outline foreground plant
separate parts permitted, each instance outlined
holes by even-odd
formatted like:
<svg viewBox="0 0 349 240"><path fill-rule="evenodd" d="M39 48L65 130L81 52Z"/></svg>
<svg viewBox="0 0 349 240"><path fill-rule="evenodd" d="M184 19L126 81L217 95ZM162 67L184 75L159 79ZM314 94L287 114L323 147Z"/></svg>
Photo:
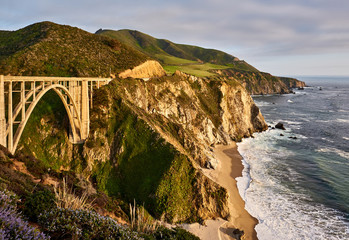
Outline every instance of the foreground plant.
<svg viewBox="0 0 349 240"><path fill-rule="evenodd" d="M37 229L29 225L28 222L24 221L20 215L16 210L16 196L6 191L0 191L0 239L11 239L34 240L41 240L50 239L47 237Z"/></svg>
<svg viewBox="0 0 349 240"><path fill-rule="evenodd" d="M93 240L102 239L117 239L121 240L130 239L143 239L138 234L121 225L111 218L110 217L102 216L91 210L74 210L70 209L56 208L39 216L39 224L44 227L46 232L49 233L52 239L89 239Z"/></svg>
<svg viewBox="0 0 349 240"><path fill-rule="evenodd" d="M56 203L57 207L62 208L66 208L75 210L76 209L90 209L92 208L91 204L87 202L88 198L88 196L87 191L84 191L82 195L80 197L75 195L75 193L72 188L69 188L67 183L65 179L64 178L60 187L55 186L54 189L56 199Z"/></svg>
<svg viewBox="0 0 349 240"><path fill-rule="evenodd" d="M161 224L161 222L159 221L154 220L148 213L146 216L144 208L136 207L135 199L134 202L133 207L131 203L129 204L130 210L130 224L131 229L138 232L147 233L152 233L156 231Z"/></svg>

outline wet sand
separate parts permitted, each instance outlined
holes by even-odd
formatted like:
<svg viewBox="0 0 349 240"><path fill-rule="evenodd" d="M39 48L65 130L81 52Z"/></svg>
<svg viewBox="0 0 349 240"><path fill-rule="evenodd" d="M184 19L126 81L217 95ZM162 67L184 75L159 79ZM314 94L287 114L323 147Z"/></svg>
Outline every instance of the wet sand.
<svg viewBox="0 0 349 240"><path fill-rule="evenodd" d="M186 229L200 237L201 240L215 239L226 240L233 239L233 231L236 229L243 230L245 234L241 239L252 240L256 240L257 238L256 232L254 228L258 221L249 214L245 209L245 203L239 194L235 178L242 176L243 166L241 160L243 159L237 150L236 142L226 146L218 146L213 150L219 163L218 167L214 170L203 169L204 174L225 188L226 188L229 196L228 203L230 214L231 215L229 221L225 221L221 219L207 221L205 222L206 226L201 226L197 224L193 224L185 226Z"/></svg>
<svg viewBox="0 0 349 240"><path fill-rule="evenodd" d="M216 179L216 182L227 189L229 196L229 207L231 218L227 224L225 224L225 231L233 228L237 228L244 231L245 235L245 239L258 239L254 228L257 223L258 223L257 219L253 218L245 209L245 203L239 194L235 178L242 176L243 166L241 160L243 159L237 150L236 142L232 144L227 146L217 146L214 150L216 157L220 162L220 165L217 169L213 171L214 179Z"/></svg>

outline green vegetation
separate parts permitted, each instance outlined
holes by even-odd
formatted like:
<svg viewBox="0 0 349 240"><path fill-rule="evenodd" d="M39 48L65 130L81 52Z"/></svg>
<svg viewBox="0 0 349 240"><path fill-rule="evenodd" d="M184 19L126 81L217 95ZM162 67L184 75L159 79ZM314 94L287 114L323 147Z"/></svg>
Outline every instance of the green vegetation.
<svg viewBox="0 0 349 240"><path fill-rule="evenodd" d="M188 65L192 64L194 65L199 63L196 61L179 58L177 57L164 54L156 54L154 55L156 59L163 63L164 63L168 64L164 66L170 66L175 65L173 66L180 65Z"/></svg>
<svg viewBox="0 0 349 240"><path fill-rule="evenodd" d="M166 218L171 222L175 222L179 220L187 220L191 218L192 221L195 220L196 216L192 211L196 211L195 207L191 205L194 198L194 191L193 187L195 180L195 170L187 159L183 156L177 156L173 161L171 166L162 178L160 183L156 192L157 206L156 210L157 210L158 215L165 213Z"/></svg>
<svg viewBox="0 0 349 240"><path fill-rule="evenodd" d="M110 161L98 164L93 177L96 181L100 189L105 191L109 194L115 196L120 196L127 201L132 202L134 198L137 202L144 203L145 208L152 214L158 217L165 213L167 219L171 220L176 219L183 221L195 218L196 211L192 203L194 195L191 185L194 177L192 172L195 171L187 158L179 153L173 146L163 140L159 134L155 132L128 107L123 102L116 92L116 86L111 86L109 92L105 92L97 96L113 96L112 110L107 129L107 133L109 144L116 150L112 156ZM106 106L100 106L94 110L90 118L94 122L99 122L105 117L98 112ZM100 125L92 125L91 132L97 131ZM109 103L100 99L100 103ZM167 185L172 187L163 188ZM96 145L92 147L101 147Z"/></svg>
<svg viewBox="0 0 349 240"><path fill-rule="evenodd" d="M43 182L46 178L54 178L59 181L67 175L72 176L71 185L78 190L78 196L82 196L82 186L87 183L97 190L96 204L105 211L114 211L111 213L125 218L129 202L138 201L153 217L162 218L172 222L186 222L201 221L198 211L206 208L206 203L217 202L217 209L207 209L218 216L225 210L226 192L202 176L193 166L192 162L161 137L155 129L159 127L182 146L190 153L194 151L194 144L184 137L184 129L179 123L163 117L156 113L151 115L126 100L124 93L135 91L142 84L146 85L169 83L189 83L199 101L194 107L198 109L198 116L193 120L200 124L203 117L208 116L217 128L220 124L221 116L220 103L222 99L219 77L212 78L217 70L223 71L227 68L249 69L248 65L223 52L190 46L174 44L166 40L155 39L149 36L143 38L142 33L133 33L125 36L125 42L136 44L134 49L106 36L93 35L76 28L44 22L13 32L0 32L0 71L12 74L34 75L85 76L108 75L110 67L113 73L132 67L153 56L167 64L166 69L172 73L177 69L188 73L209 78L192 81L179 75L169 76L152 80L146 83L140 80L128 79L114 81L110 84L95 91L93 98L94 105L90 113L90 136L84 144L73 145L68 141L69 123L64 107L56 93L48 92L41 100L33 112L24 131L15 157L24 164L32 175ZM42 209L48 209L44 202L49 202L50 196L40 188L36 190L32 177L14 170L9 155L4 153L3 157L0 153L0 163L5 166L0 171L0 187L16 191L25 201L28 209L38 201L38 208L27 216L34 220ZM52 230L51 235L59 238L67 228L67 236L81 238L87 237L93 239L93 234L77 225L71 226L61 216L74 218L81 213L55 209L55 213L46 219L54 221L60 218L61 228L58 232ZM160 230L143 237L147 239L159 239L168 233L168 239L196 239L179 229ZM184 88L173 99L183 106L190 106L192 90L188 91ZM84 217L89 224L87 228L93 228L97 218L89 219ZM172 92L168 86L160 93L165 97ZM152 88L148 88L151 93L156 91Z"/></svg>
<svg viewBox="0 0 349 240"><path fill-rule="evenodd" d="M37 23L16 31L0 31L0 70L1 74L22 75L67 76L108 76L112 73L117 73L138 65L148 59L145 55L128 47L116 40L99 35L91 34L80 29L64 25L60 25L49 22Z"/></svg>
<svg viewBox="0 0 349 240"><path fill-rule="evenodd" d="M208 63L204 63L206 64L197 64L177 65L170 65L164 66L165 71L170 74L172 74L177 70L181 71L188 74L200 77L210 77L216 75L214 72L210 72L210 70L224 69L229 68L226 66Z"/></svg>
<svg viewBox="0 0 349 240"><path fill-rule="evenodd" d="M24 220L20 213L18 213L17 206L17 196L13 194L6 190L4 191L0 191L0 239L11 239L34 240L45 240L50 238L44 235L44 234Z"/></svg>
<svg viewBox="0 0 349 240"><path fill-rule="evenodd" d="M122 240L131 239L142 239L139 234L119 224L114 220L108 217L104 217L93 211L87 210L76 210L60 208L56 208L50 211L44 213L39 218L39 224L45 228L45 232L50 235L54 239L89 239L93 240L102 239L118 239Z"/></svg>
<svg viewBox="0 0 349 240"><path fill-rule="evenodd" d="M47 168L58 170L62 167L68 168L66 167L72 168L77 171L82 168L79 154L71 155L67 150L68 134L69 122L66 111L62 102L58 95L52 90L45 94L35 108L30 117L24 130L19 143L19 152L17 149L17 154L25 153L25 155L33 155L35 152L35 157L41 160L41 164L32 166L35 168L43 164ZM79 152L79 146L72 146L76 152ZM30 167L31 162L36 162L31 160L27 161ZM42 144L32 144L32 142L39 142ZM76 165L72 164L72 160L76 163Z"/></svg>
<svg viewBox="0 0 349 240"><path fill-rule="evenodd" d="M38 216L42 213L46 211L48 211L55 207L55 196L52 192L47 189L41 189L43 190L38 190L33 193L29 194L26 198L24 203L23 214L27 217L32 221L35 222L38 220Z"/></svg>
<svg viewBox="0 0 349 240"><path fill-rule="evenodd" d="M170 229L160 226L155 229L145 232L141 229L134 233L128 226L122 226L113 219L99 214L94 210L76 210L57 207L55 203L57 200L51 189L45 187L40 183L34 183L30 178L26 180L33 185L35 184L35 188L27 189L34 192L22 193L10 183L9 187L15 190L18 195L9 192L4 184L0 184L1 188L6 190L0 190L0 207L2 212L0 222L0 237L7 239L14 239L19 237L22 239L47 239L44 235L53 239L109 239L112 235L114 239L149 239L153 240L162 239L195 239L199 239L183 229L178 228ZM13 157L7 153L1 151L1 155L9 159L9 163L12 163ZM95 200L94 206L102 200L98 196ZM25 181L19 181L20 185L26 186ZM5 165L1 164L1 170L8 167ZM21 174L15 170L12 170L14 174ZM31 224L22 219L29 219ZM34 222L36 228L32 227ZM38 230L41 229L45 235ZM1 177L4 177L2 170ZM26 216L24 218L20 212ZM8 179L12 181L13 177ZM10 165L9 169L13 169Z"/></svg>
<svg viewBox="0 0 349 240"><path fill-rule="evenodd" d="M145 53L152 57L156 57L156 59L161 60L161 57L166 56L170 56L185 60L188 60L196 62L200 62L213 63L222 65L229 64L235 61L237 59L233 56L218 50L201 48L201 47L179 44L174 43L168 40L161 39L157 39L153 37L138 31L126 30L112 31L114 30L101 30L96 33L99 35L104 35L116 39L125 44L136 49ZM167 66L170 62L162 62Z"/></svg>
<svg viewBox="0 0 349 240"><path fill-rule="evenodd" d="M96 34L110 37L119 41L130 47L147 55L152 58L157 60L161 63L168 74L172 74L177 70L200 77L215 77L218 75L225 77L233 77L241 83L245 85L247 90L252 94L285 93L289 92L288 88L298 86L298 80L283 78L279 78L266 73L261 72L246 62L222 51L211 49L207 49L195 46L174 43L170 41L162 39L158 39L138 31L126 30L112 31L114 30L99 30Z"/></svg>
<svg viewBox="0 0 349 240"><path fill-rule="evenodd" d="M167 72L172 73L178 70L200 77L208 77L216 75L216 73L209 71L213 69L221 69L230 68L254 71L259 71L245 62L238 59L231 55L218 50L201 48L201 47L180 44L176 44L170 41L162 39L157 39L141 32L129 30L121 30L117 31L109 30L99 30L96 34L110 37L123 43L161 62Z"/></svg>
<svg viewBox="0 0 349 240"><path fill-rule="evenodd" d="M27 175L22 173L15 170L13 162L10 158L14 156L9 153L7 149L0 145L0 153L1 159L6 159L5 161L3 160L0 163L1 164L0 171L0 190L2 191L6 189L17 194L25 196L31 192L33 192L36 184L32 182L31 178Z"/></svg>
<svg viewBox="0 0 349 240"><path fill-rule="evenodd" d="M205 91L196 91L198 97L200 101L202 109L204 110L215 126L217 128L220 126L221 122L221 109L220 104L222 100L222 94L220 90L220 82L217 78L217 80L212 79L205 83L206 85Z"/></svg>

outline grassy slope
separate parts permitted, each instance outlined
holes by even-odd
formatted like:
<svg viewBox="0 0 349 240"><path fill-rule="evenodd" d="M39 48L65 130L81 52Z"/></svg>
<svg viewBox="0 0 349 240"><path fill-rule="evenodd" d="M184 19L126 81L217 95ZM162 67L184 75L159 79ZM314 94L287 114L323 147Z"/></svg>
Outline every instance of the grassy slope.
<svg viewBox="0 0 349 240"><path fill-rule="evenodd" d="M132 202L134 197L139 204L144 203L148 210L158 216L165 212L168 219L193 220L197 218L197 213L194 197L200 198L193 188L196 178L195 171L189 160L167 143L131 110L122 103L121 99L116 97L113 101L113 119L100 119L103 125L108 127L108 137L115 148L118 143L123 149L122 153L113 152L113 156L105 162L95 162L89 174L100 189L127 202ZM73 76L82 76L95 75L98 62L93 53L99 48L104 61L115 61L113 66L117 69L129 68L148 57L112 39L87 33L79 29L46 22L35 24L14 32L0 31L0 42L1 70L6 74ZM24 131L17 151L37 157L45 169L49 168L56 171L67 170L76 173L84 173L87 165L82 153L82 146L72 146L68 140L68 122L64 108L55 92L49 92L40 102L32 114ZM91 128L93 132L93 125L101 127L98 121L91 120ZM103 142L95 142L91 144L102 146ZM93 105L98 109L97 100Z"/></svg>
<svg viewBox="0 0 349 240"><path fill-rule="evenodd" d="M233 77L241 83L246 85L246 89L251 93L256 94L287 93L290 86L295 86L301 84L296 80L290 80L273 76L267 73L260 72L255 68L244 61L237 60L234 56L218 50L211 49L207 49L195 46L174 43L170 41L162 39L158 39L138 31L124 30L115 31L111 30L99 30L97 34L107 36L116 39L133 48L136 49L161 62L164 68L168 74L172 74L177 70L200 77L211 77L217 75L217 71L221 69L220 75L224 77Z"/></svg>
<svg viewBox="0 0 349 240"><path fill-rule="evenodd" d="M230 68L257 71L255 68L243 61L236 61L235 57L221 51L212 49L207 49L195 46L180 44L176 44L170 41L162 39L158 39L137 31L125 30L116 31L110 30L97 31L97 34L107 36L118 40L123 43L140 51L161 62L168 73L173 73L176 69L184 72L202 77L208 77L216 74L209 71L212 69L219 69Z"/></svg>
<svg viewBox="0 0 349 240"><path fill-rule="evenodd" d="M64 25L60 25L49 22L42 22L34 24L13 32L7 31L0 31L0 70L3 74L20 75L42 75L65 76L109 76L110 72L115 73L134 67L145 61L148 57L138 51L136 51L114 39L89 33L80 29Z"/></svg>
<svg viewBox="0 0 349 240"><path fill-rule="evenodd" d="M166 218L172 221L175 217L180 220L195 220L197 217L196 208L194 204L194 197L195 193L193 187L195 179L195 171L189 160L161 138L159 134L155 132L128 107L123 102L116 91L115 85L106 91L102 89L99 93L95 95L95 103L99 104L98 108L94 109L91 120L95 122L91 127L91 132L98 131L104 127L108 129L107 135L113 149L115 149L110 161L103 163L99 163L93 176L100 189L105 191L110 195L121 197L130 203L134 199L139 203L144 203L146 208L153 214L159 217L166 212ZM113 96L112 114L106 127L103 123L104 115L99 112L107 102L105 97L109 95ZM98 148L99 146L94 145L90 147Z"/></svg>
<svg viewBox="0 0 349 240"><path fill-rule="evenodd" d="M125 202L131 202L135 199L137 203L143 204L152 215L158 217L165 213L166 220L197 221L198 217L196 202L201 197L196 187L197 173L189 160L168 143L131 109L125 105L120 97L116 86L109 86L95 91L94 100L94 107L91 111L91 131L89 135L93 136L94 132L105 128L107 140L112 149L111 154L105 162L93 162L93 167L88 174L98 189ZM68 122L64 108L55 92L49 92L40 102L30 118L28 124L23 133L19 146L20 152L26 154L36 156L44 167L59 171L63 168L76 174L84 173L88 164L83 156L81 146L77 145L72 147L67 138ZM102 138L101 141L87 141L85 147L100 149L106 144ZM111 115L107 118L103 113L107 105ZM213 190L210 194L221 196ZM223 201L224 198L217 198L217 201ZM34 142L41 142L41 144L31 144Z"/></svg>

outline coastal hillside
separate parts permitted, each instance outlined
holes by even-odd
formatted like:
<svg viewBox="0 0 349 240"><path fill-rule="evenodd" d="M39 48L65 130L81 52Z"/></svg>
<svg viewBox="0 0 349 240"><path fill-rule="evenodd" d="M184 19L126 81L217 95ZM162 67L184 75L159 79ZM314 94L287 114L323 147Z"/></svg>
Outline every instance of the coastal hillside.
<svg viewBox="0 0 349 240"><path fill-rule="evenodd" d="M106 37L94 35L78 28L57 24L50 22L41 22L26 27L16 31L0 31L0 72L5 75L9 74L14 75L19 75L68 76L72 76L76 77L87 76L100 76L107 77L112 73L114 74L136 66L146 61L148 57L140 52L128 47L116 40Z"/></svg>
<svg viewBox="0 0 349 240"><path fill-rule="evenodd" d="M237 82L221 78L211 80L198 78L178 72L173 76L166 76L145 81L134 79L116 79L108 85L95 92L93 101L94 105L91 113L90 136L83 145L73 145L69 142L67 120L62 106L57 98L49 97L35 113L29 124L36 127L25 129L18 151L41 159L46 167L59 171L63 170L74 172L92 183L96 189L123 201L144 203L147 210L155 217L165 216L166 220L172 222L192 222L221 217L226 219L229 215L226 200L226 191L201 173L201 168L216 168L217 162L211 148L217 144L226 144L234 140L238 141L243 137L251 136L254 132L265 130L267 127L261 114L244 88ZM33 142L43 142L39 145L31 144Z"/></svg>
<svg viewBox="0 0 349 240"><path fill-rule="evenodd" d="M181 44L177 44L165 39L157 39L151 36L135 30L121 30L117 31L111 30L101 30L96 31L96 34L101 35L108 36L112 38L117 39L121 42L134 48L150 56L167 65L179 63L210 63L223 65L227 64L231 64L240 60L233 56L221 51L213 49L207 49L195 46ZM252 70L256 70L256 69L244 62L244 68Z"/></svg>
<svg viewBox="0 0 349 240"><path fill-rule="evenodd" d="M304 86L305 83L293 78L290 85L290 78L282 78L274 76L268 73L261 72L246 62L236 57L221 51L213 49L207 49L196 46L177 44L165 39L158 39L138 31L130 30L121 30L117 31L111 30L105 30L99 29L96 34L110 37L119 41L132 48L142 52L150 57L159 61L167 72L171 74L178 70L199 77L214 77L218 74L224 77L228 77L238 81L248 90L250 94L290 93L293 86Z"/></svg>
<svg viewBox="0 0 349 240"><path fill-rule="evenodd" d="M225 145L264 130L268 128L261 113L249 93L268 92L287 92L288 88L284 82L281 88L280 79L258 71L244 62L220 52L212 52L212 58L203 58L210 53L203 49L197 52L195 48L179 46L184 51L195 57L195 61L186 65L197 74L178 70L182 65L166 65L174 69L163 68L157 58L119 40L97 34L92 34L77 28L46 22L41 22L13 32L4 31L0 32L1 73L15 75L63 76L107 76L111 74L114 79L107 85L93 91L93 105L90 111L90 135L84 143L73 145L69 139L69 122L63 103L54 91L46 93L34 110L22 135L15 156L7 156L4 165L13 165L6 160L18 159L23 174L31 175L53 194L51 185L62 184L63 178L69 178L71 188L79 194L86 192L89 200L98 199L93 209L132 226L130 204L139 205L150 218L173 223L190 223L219 218L229 220L228 191L203 174L203 169L215 169L219 165L213 149L218 144ZM15 192L25 203L30 195L22 181ZM9 189L10 182L4 174L0 179L0 190Z"/></svg>

